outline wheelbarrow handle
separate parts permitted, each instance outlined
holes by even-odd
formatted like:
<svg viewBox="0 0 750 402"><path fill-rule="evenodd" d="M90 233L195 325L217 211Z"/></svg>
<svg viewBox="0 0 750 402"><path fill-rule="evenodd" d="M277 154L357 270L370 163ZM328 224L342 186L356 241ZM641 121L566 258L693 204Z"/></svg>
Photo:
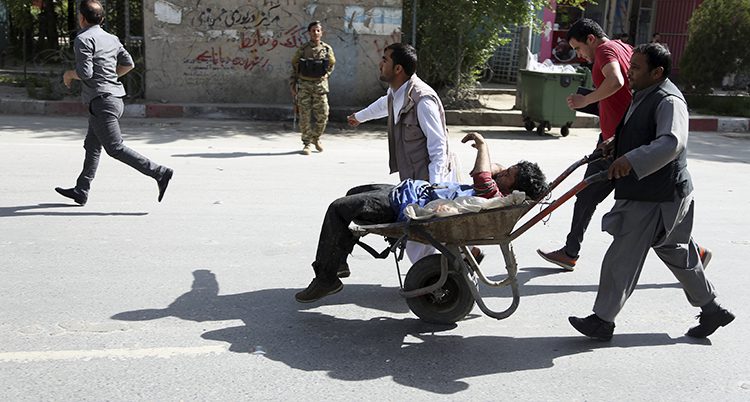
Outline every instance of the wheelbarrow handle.
<svg viewBox="0 0 750 402"><path fill-rule="evenodd" d="M593 183L608 180L608 170L602 170L585 178L584 181L585 182L589 185Z"/></svg>
<svg viewBox="0 0 750 402"><path fill-rule="evenodd" d="M601 159L605 158L604 151L603 149L599 148L597 148L597 149L587 156L584 158L588 161L585 163L590 163L595 161Z"/></svg>
<svg viewBox="0 0 750 402"><path fill-rule="evenodd" d="M603 170L587 177L541 211L531 218L523 225L514 231L509 236L509 241L512 241L550 214L561 205L588 186L593 183L601 181L608 180L608 170Z"/></svg>
<svg viewBox="0 0 750 402"><path fill-rule="evenodd" d="M579 167L599 160L604 158L604 151L598 148L590 154L585 156L572 164L559 176L549 184L547 189L533 203L536 204L548 195L563 181Z"/></svg>

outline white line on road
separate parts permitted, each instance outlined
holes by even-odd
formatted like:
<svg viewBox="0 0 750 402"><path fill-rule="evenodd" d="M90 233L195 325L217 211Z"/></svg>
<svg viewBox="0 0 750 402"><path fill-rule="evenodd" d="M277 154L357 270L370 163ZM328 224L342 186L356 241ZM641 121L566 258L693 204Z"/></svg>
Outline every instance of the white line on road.
<svg viewBox="0 0 750 402"><path fill-rule="evenodd" d="M190 347L165 347L159 348L125 349L83 350L41 351L0 352L0 362L38 362L64 360L86 360L102 358L115 359L134 359L154 357L157 358L169 358L179 356L191 356L222 353L228 350L227 345L211 345L213 346Z"/></svg>

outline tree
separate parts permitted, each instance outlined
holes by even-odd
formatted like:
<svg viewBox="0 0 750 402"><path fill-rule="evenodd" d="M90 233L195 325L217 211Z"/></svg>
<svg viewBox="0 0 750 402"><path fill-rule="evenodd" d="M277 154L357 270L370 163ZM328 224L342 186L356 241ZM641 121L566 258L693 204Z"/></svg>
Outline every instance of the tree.
<svg viewBox="0 0 750 402"><path fill-rule="evenodd" d="M466 88L473 88L477 66L483 65L501 43L500 33L514 25L538 26L540 22L535 20L536 12L549 4L549 0L417 0L417 46L419 61L419 75L439 91L452 90L448 95L461 99ZM404 32L407 39L411 30L413 0L404 0ZM559 0L558 4L582 7L585 0Z"/></svg>
<svg viewBox="0 0 750 402"><path fill-rule="evenodd" d="M750 69L750 46L746 43L750 36L750 2L746 0L705 0L693 14L689 22L688 42L683 56L680 62L681 77L684 82L692 87L698 92L706 92L712 87L719 86L726 75L743 71Z"/></svg>
<svg viewBox="0 0 750 402"><path fill-rule="evenodd" d="M54 0L43 0L41 10L39 14L39 33L38 37L40 42L39 47L43 49L55 49L59 48L58 37L58 17L55 8L55 4Z"/></svg>
<svg viewBox="0 0 750 402"><path fill-rule="evenodd" d="M1 0L5 6L9 16L10 26L10 43L22 52L30 54L33 46L33 33L32 31L36 21L35 17L32 12L31 2L26 0Z"/></svg>

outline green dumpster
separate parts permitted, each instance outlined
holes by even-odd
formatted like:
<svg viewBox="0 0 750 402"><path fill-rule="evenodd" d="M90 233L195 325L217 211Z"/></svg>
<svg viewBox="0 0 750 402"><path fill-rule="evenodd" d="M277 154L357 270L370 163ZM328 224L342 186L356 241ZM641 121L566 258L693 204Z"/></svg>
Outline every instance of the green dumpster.
<svg viewBox="0 0 750 402"><path fill-rule="evenodd" d="M532 131L538 122L537 134L542 135L553 127L561 127L561 136L567 136L575 118L575 111L568 109L566 98L577 91L578 87L584 85L586 78L585 73L563 73L520 70L522 99L522 113L525 129Z"/></svg>

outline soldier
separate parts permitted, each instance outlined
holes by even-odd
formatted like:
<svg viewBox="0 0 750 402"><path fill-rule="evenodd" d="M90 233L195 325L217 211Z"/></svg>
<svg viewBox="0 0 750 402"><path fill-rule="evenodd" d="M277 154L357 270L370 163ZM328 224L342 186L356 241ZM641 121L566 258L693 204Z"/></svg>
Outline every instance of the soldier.
<svg viewBox="0 0 750 402"><path fill-rule="evenodd" d="M326 127L329 111L327 95L329 91L328 78L334 69L335 59L333 49L321 40L323 33L323 29L320 21L313 21L307 26L310 40L297 50L292 59L292 73L290 81L290 90L300 117L300 127L303 146L302 154L307 155L311 153L310 144L314 145L318 152L322 153L323 149L320 138ZM312 114L314 114L316 125L312 124Z"/></svg>

